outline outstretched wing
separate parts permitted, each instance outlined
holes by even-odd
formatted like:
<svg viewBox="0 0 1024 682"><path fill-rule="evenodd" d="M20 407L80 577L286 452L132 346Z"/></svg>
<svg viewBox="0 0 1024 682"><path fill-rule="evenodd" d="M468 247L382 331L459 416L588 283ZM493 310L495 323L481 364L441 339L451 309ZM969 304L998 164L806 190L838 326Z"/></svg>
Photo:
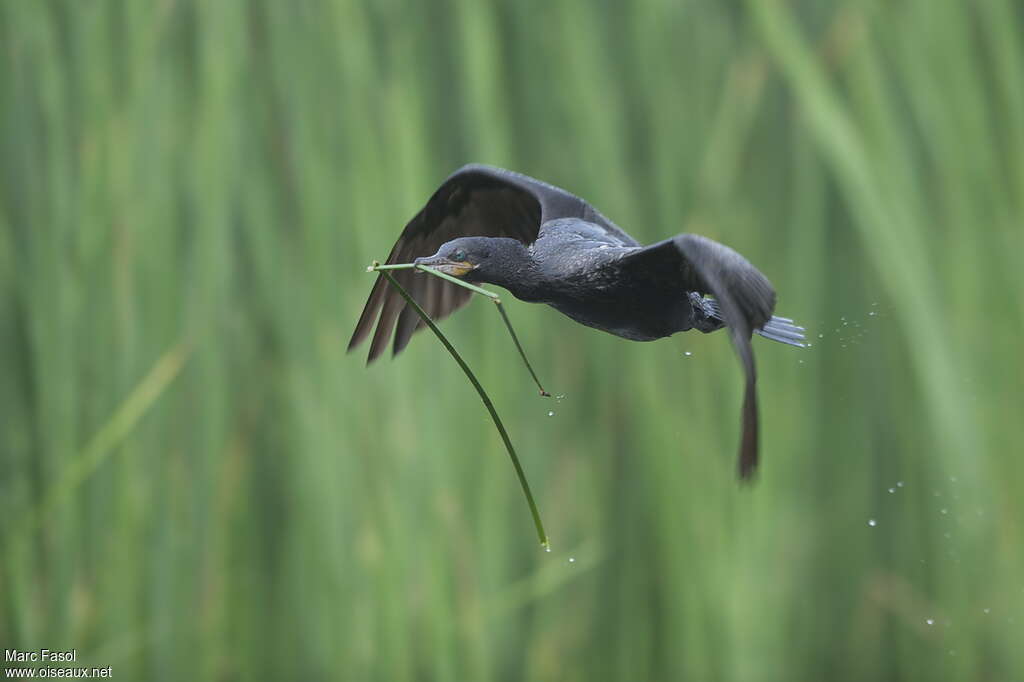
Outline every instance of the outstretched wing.
<svg viewBox="0 0 1024 682"><path fill-rule="evenodd" d="M732 341L745 372L746 386L742 415L742 438L739 451L739 471L741 478L749 478L756 468L758 459L758 412L756 392L756 370L751 341L753 331L762 327L771 319L776 300L775 291L767 278L737 252L723 245L699 235L683 234L627 254L620 262L622 267L644 277L656 278L661 283L683 291L692 291L714 296L723 319L729 329Z"/></svg>
<svg viewBox="0 0 1024 682"><path fill-rule="evenodd" d="M473 236L514 238L528 245L536 240L542 223L556 218L581 216L589 205L565 191L529 177L498 168L475 164L464 166L447 178L426 204L405 227L387 259L387 264L411 262L417 258L433 255L444 243L459 237ZM382 276L378 276L348 346L349 352L361 343L377 323L368 358L370 363L382 354L394 330L393 352L397 354L407 345L413 333L424 324ZM401 270L391 273L434 320L444 318L467 302L472 293L456 285L409 270Z"/></svg>

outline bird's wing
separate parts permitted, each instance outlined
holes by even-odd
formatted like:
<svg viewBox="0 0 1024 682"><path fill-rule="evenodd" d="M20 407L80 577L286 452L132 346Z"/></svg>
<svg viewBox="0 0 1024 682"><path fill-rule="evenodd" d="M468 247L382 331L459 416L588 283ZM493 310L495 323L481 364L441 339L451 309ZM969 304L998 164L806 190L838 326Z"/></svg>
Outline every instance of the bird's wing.
<svg viewBox="0 0 1024 682"><path fill-rule="evenodd" d="M543 210L542 225L551 221L564 218L578 218L600 228L610 237L624 246L640 246L639 242L603 215L587 201L565 190L529 176L499 168L477 165L466 168L482 169L500 176L534 194L541 201Z"/></svg>
<svg viewBox="0 0 1024 682"><path fill-rule="evenodd" d="M463 167L447 178L425 205L408 223L392 249L386 263L409 263L417 258L433 255L445 242L464 236L509 237L531 245L537 238L542 222L582 211L582 201L562 190L524 175L497 168L476 164ZM413 309L390 287L384 277L379 274L348 345L350 351L364 340L376 323L367 361L372 361L382 354L394 330L394 354L400 352L408 343L413 333L424 325ZM401 270L391 273L434 320L444 318L467 302L472 294L462 287L410 270Z"/></svg>
<svg viewBox="0 0 1024 682"><path fill-rule="evenodd" d="M758 414L756 394L756 370L751 341L752 331L760 328L770 320L775 304L775 292L768 279L744 258L730 248L699 235L684 234L631 252L620 259L621 268L635 276L657 279L660 284L679 288L680 292L693 291L714 296L746 374L746 386L742 416L743 432L739 453L739 473L742 478L748 478L756 468L758 456Z"/></svg>

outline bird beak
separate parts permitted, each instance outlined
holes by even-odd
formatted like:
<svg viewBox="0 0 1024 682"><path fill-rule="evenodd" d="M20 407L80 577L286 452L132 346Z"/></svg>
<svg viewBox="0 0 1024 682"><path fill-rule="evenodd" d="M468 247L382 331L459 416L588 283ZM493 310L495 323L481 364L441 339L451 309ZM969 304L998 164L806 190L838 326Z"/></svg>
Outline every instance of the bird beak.
<svg viewBox="0 0 1024 682"><path fill-rule="evenodd" d="M418 265L424 265L436 269L445 274L456 277L462 277L475 268L476 266L466 261L456 261L443 257L435 256L418 258L413 262Z"/></svg>

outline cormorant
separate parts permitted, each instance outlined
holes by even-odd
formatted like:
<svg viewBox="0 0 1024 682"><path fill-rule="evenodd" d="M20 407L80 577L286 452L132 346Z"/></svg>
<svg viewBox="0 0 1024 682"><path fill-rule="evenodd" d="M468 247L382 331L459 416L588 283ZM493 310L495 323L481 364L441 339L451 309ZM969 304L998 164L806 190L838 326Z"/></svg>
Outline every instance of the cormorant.
<svg viewBox="0 0 1024 682"><path fill-rule="evenodd" d="M758 418L755 363L751 343L752 332L781 343L802 346L803 332L791 319L773 316L776 294L768 279L736 251L697 234L682 234L644 247L585 201L564 190L520 173L473 163L453 172L406 226L387 259L387 264L416 262L472 283L490 283L504 288L520 300L547 304L579 323L634 341L650 341L694 328L707 333L727 326L746 375L739 463L740 478L749 478L756 468L758 456ZM399 353L424 322L379 275L348 345L349 352L361 343L377 322L368 357L370 363L384 351L394 330L393 354ZM442 319L469 301L471 292L454 284L413 271L401 270L392 273L432 318Z"/></svg>

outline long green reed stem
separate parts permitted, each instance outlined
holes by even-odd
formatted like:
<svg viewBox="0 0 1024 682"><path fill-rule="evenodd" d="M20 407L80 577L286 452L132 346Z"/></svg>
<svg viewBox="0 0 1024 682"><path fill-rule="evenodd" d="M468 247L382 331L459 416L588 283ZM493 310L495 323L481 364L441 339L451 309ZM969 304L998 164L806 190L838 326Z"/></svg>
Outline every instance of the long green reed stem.
<svg viewBox="0 0 1024 682"><path fill-rule="evenodd" d="M540 392L540 396L550 397L550 393L545 390L541 384L537 375L529 362L525 353L513 328L500 299L494 299L494 302L497 307L523 361L536 384Z"/></svg>
<svg viewBox="0 0 1024 682"><path fill-rule="evenodd" d="M449 281L455 284L490 298L497 307L517 349L525 365L538 388L541 396L550 398L550 394L544 389L529 361L498 295L490 291L463 281L429 266L421 265L414 266L420 270Z"/></svg>
<svg viewBox="0 0 1024 682"><path fill-rule="evenodd" d="M540 543L545 550L550 551L550 544L539 512L523 469L509 436L489 397L469 367L454 347L447 339L429 316L407 291L406 291L386 269L381 271L383 275L433 332L455 360L473 385L489 413L503 441L516 472L532 516ZM423 269L429 271L428 267Z"/></svg>

